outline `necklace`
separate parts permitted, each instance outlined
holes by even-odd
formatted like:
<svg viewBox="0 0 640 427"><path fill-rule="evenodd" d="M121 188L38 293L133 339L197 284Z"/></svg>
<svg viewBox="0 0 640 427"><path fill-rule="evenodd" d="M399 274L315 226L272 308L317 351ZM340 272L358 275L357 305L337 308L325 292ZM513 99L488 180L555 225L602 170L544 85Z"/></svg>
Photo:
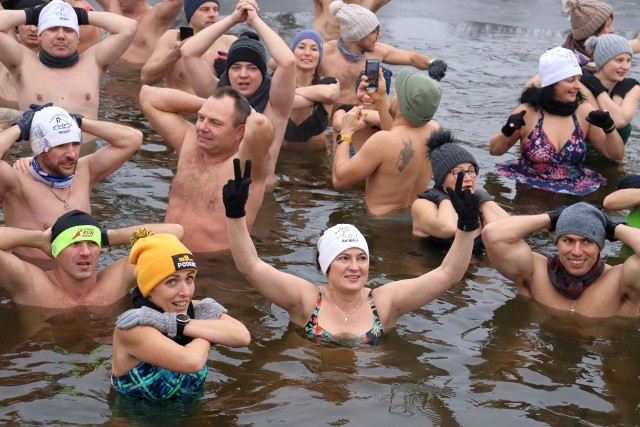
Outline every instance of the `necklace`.
<svg viewBox="0 0 640 427"><path fill-rule="evenodd" d="M341 313L344 318L344 322L347 323L349 318L355 311L359 306L360 305L363 298L363 289L361 289L361 295L359 300L355 307L347 314L345 314L331 299L331 302L337 310Z"/></svg>
<svg viewBox="0 0 640 427"><path fill-rule="evenodd" d="M65 210L69 210L69 204L68 204L70 197L72 193L72 184L69 185L69 190L67 195L65 199L61 199L52 189L52 188L45 184L46 186L49 190L58 200L64 204L64 208Z"/></svg>

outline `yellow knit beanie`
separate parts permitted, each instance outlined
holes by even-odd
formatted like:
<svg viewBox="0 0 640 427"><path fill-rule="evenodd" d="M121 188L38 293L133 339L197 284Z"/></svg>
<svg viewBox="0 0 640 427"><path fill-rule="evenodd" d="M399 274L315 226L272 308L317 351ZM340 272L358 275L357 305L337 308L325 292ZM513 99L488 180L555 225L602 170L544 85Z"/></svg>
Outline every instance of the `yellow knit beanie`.
<svg viewBox="0 0 640 427"><path fill-rule="evenodd" d="M171 275L176 272L185 269L192 269L197 270L196 264L193 255L179 240L176 236L169 234L155 234L139 238L133 245L129 258L130 262L135 265L134 274L137 280L138 286L143 296L147 297L158 284Z"/></svg>

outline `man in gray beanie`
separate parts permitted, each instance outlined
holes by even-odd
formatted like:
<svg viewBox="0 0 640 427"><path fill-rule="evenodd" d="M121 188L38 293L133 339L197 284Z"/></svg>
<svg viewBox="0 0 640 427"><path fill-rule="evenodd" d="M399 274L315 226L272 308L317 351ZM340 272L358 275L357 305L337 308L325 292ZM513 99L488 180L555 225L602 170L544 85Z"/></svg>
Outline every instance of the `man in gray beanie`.
<svg viewBox="0 0 640 427"><path fill-rule="evenodd" d="M411 207L412 221L412 234L416 237L425 238L434 243L444 246L450 246L456 233L458 217L446 188L454 188L459 175L462 174L462 189L468 189L478 197L480 205L479 227L475 232L474 247L482 247L481 231L487 223L509 216L507 212L494 202L492 197L485 191L476 187L479 170L479 166L473 155L447 130L438 130L431 135L427 142L428 152L433 171L434 187L418 194L418 198L413 203Z"/></svg>
<svg viewBox="0 0 640 427"><path fill-rule="evenodd" d="M325 42L323 50L323 59L319 66L320 76L336 76L340 84L340 97L333 110L343 104L358 104L356 94L352 89L361 70L365 68L366 59L377 59L382 63L411 66L423 70L429 70L429 75L434 79L439 81L445 74L447 67L445 62L421 53L399 49L387 44L378 42L380 35L380 25L377 16L367 8L340 0L335 0L330 5L330 10L336 17L340 23L339 39Z"/></svg>
<svg viewBox="0 0 640 427"><path fill-rule="evenodd" d="M433 119L439 105L442 91L439 83L430 78L407 69L401 71L396 77L394 95L390 102L390 113L393 120L389 130L379 130L369 137L354 156L350 158L349 149L354 133L365 125L365 113L362 106L355 107L343 116L341 133L336 137L337 145L334 155L332 169L332 179L334 187L339 190L346 189L366 180L365 200L369 211L375 215L382 215L410 207L419 192L426 188L432 176L431 164L427 156L427 148L424 141L441 126ZM374 99L387 98L383 73L379 72L378 90L369 92ZM367 83L364 77L359 90L363 90Z"/></svg>
<svg viewBox="0 0 640 427"><path fill-rule="evenodd" d="M517 292L553 309L580 314L587 317L601 318L617 316L636 318L640 315L640 282L638 278L640 270L640 230L610 219L594 206L580 201L566 208L543 214L511 216L487 225L482 234L486 250L492 264L500 273L515 283ZM605 263L600 254L605 244L605 239L612 241L619 240L633 249L635 254L627 258L624 263L612 266ZM558 251L547 256L534 252L523 239L527 235L544 231L555 232L554 239Z"/></svg>

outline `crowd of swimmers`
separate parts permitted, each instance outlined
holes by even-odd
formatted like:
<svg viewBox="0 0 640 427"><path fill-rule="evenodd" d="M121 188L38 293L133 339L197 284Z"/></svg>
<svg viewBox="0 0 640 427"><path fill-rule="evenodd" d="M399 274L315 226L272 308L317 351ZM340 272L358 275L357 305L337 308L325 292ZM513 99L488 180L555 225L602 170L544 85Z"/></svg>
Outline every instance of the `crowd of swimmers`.
<svg viewBox="0 0 640 427"><path fill-rule="evenodd" d="M116 318L112 349L112 385L119 393L137 398L164 399L201 392L207 375L207 362L212 345L249 346L249 330L211 297L194 300L197 265L195 253L229 250L237 268L256 291L288 312L290 322L312 341L350 345L378 345L402 315L419 309L463 279L474 249L483 247L496 270L515 284L517 292L553 309L589 317L640 316L640 177L628 174L602 203L606 210L630 210L626 223L612 220L603 210L584 201L543 213L512 215L476 184L480 171L485 169L455 136L434 120L443 93L439 81L446 76L447 62L419 52L403 50L381 42L380 24L375 12L390 1L314 0L316 30L303 29L287 44L262 18L257 0L238 0L230 14L221 19L218 0L163 0L152 6L144 0L99 0L100 12L82 0L9 0L0 12L0 89L1 112L0 152L4 156L16 142L29 141L33 155L10 164L0 160L0 190L5 226L0 228L0 285L16 304L56 308L113 304L128 296L132 307ZM573 26L565 43L540 54L539 73L526 84L518 105L489 142L489 153L500 156L520 141L519 158L495 165L501 174L529 188L582 196L595 192L607 180L582 164L589 155L622 161L640 98L639 81L627 76L633 54L640 51L640 37L629 41L614 33L612 7L598 0L562 0ZM366 237L352 224L334 224L317 239L318 265L327 280L321 285L276 269L261 259L250 234L266 192L278 185L275 170L283 144L326 144L328 132L332 135L332 186L341 191L365 181L364 203L372 216L411 212L413 236L446 246L447 254L439 267L417 277L368 287L370 255ZM142 146L142 132L118 123L98 119L100 86L105 70L117 61L141 69L140 107L155 132L179 154L168 198L165 221L107 230L91 215L90 193L92 186L122 166ZM623 263L611 266L600 256L607 239L621 241L634 251ZM552 232L557 252L538 254L524 241L529 233ZM101 249L107 245L131 245L130 254L97 271ZM102 147L81 158L81 143L99 138ZM170 28L182 9L188 26ZM368 60L378 60L372 74L363 72ZM238 25L249 28L237 36L227 34ZM394 75L385 64L408 67ZM184 114L197 114L195 124Z"/></svg>

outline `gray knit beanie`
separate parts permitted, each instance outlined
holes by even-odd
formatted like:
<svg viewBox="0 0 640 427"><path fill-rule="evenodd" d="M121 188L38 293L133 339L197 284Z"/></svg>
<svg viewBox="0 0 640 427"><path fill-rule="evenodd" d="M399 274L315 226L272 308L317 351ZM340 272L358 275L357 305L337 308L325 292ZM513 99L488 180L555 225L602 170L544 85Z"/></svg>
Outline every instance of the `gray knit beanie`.
<svg viewBox="0 0 640 427"><path fill-rule="evenodd" d="M329 4L329 10L337 18L340 23L340 38L345 42L357 41L363 39L374 31L379 25L379 21L376 15L368 9L357 4L345 3L341 0L336 0Z"/></svg>
<svg viewBox="0 0 640 427"><path fill-rule="evenodd" d="M226 68L227 74L230 67L237 62L242 61L250 62L258 67L263 77L267 74L267 56L265 48L261 42L259 35L252 31L246 31L239 36L232 44L228 50Z"/></svg>
<svg viewBox="0 0 640 427"><path fill-rule="evenodd" d="M595 0L563 0L563 10L570 15L573 38L577 41L582 41L595 34L613 14L612 8L609 4Z"/></svg>
<svg viewBox="0 0 640 427"><path fill-rule="evenodd" d="M601 250L604 246L606 234L605 225L606 227L606 218L602 212L592 205L583 202L579 202L568 207L563 210L557 222L555 232L555 243L557 243L561 236L567 234L575 234L594 241L598 245Z"/></svg>
<svg viewBox="0 0 640 427"><path fill-rule="evenodd" d="M593 36L589 37L585 42L585 48L592 53L597 70L600 70L604 65L615 57L621 54L626 53L633 57L633 51L627 39L621 36L613 34L605 34L597 37Z"/></svg>
<svg viewBox="0 0 640 427"><path fill-rule="evenodd" d="M441 188L447 174L451 172L456 166L462 163L472 163L478 172L479 168L478 164L473 155L460 145L449 130L442 129L432 133L427 142L428 150L433 172L433 179L435 184L435 188Z"/></svg>

